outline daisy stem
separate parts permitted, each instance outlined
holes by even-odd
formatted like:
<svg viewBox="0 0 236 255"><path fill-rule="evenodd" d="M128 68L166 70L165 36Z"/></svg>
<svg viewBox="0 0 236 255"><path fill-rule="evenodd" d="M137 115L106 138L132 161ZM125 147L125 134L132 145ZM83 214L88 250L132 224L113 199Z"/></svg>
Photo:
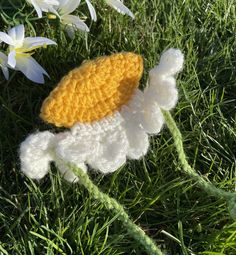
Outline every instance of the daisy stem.
<svg viewBox="0 0 236 255"><path fill-rule="evenodd" d="M187 174L196 181L201 188L211 195L221 199L221 198L225 199L228 203L229 207L229 211L232 218L236 220L236 193L234 192L235 193L228 192L216 187L210 182L206 180L195 171L189 164L186 158L186 155L184 151L183 144L183 140L182 135L177 126L173 118L170 113L171 112L165 111L163 110L162 112L165 119L166 125L167 125L174 140L174 143L178 154L179 160L185 173Z"/></svg>
<svg viewBox="0 0 236 255"><path fill-rule="evenodd" d="M132 237L138 241L144 246L146 250L149 255L163 255L163 254L160 249L156 246L155 242L149 237L148 237L142 229L134 223L133 222L125 211L122 205L118 203L115 199L102 192L90 179L89 176L80 169L70 164L71 169L80 180L80 183L89 191L90 195L104 205L107 209L111 210L116 214L118 215L118 219L123 223L123 226L127 228L127 230Z"/></svg>

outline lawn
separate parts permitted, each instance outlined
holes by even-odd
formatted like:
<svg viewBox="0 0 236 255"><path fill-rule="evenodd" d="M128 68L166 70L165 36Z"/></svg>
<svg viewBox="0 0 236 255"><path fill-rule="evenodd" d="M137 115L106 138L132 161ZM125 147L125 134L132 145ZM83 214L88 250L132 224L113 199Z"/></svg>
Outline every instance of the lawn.
<svg viewBox="0 0 236 255"><path fill-rule="evenodd" d="M185 149L189 163L201 175L218 187L226 191L234 192L236 188L236 68L236 4L234 0L199 1L189 0L184 1L136 0L124 1L136 16L134 21L130 18L119 14L100 1L93 1L98 12L98 22L90 22L90 18L86 21L91 31L87 34L78 32L73 40L69 39L55 20L33 20L35 13L28 16L32 9L29 5L22 10L18 8L25 2L20 0L12 1L0 0L0 31L6 31L11 25L24 24L29 35L45 36L57 42L57 46L39 50L34 54L34 58L46 69L50 76L42 86L27 80L20 72L11 72L10 80L6 82L1 73L0 80L0 254L51 254L111 255L132 254L145 254L143 248L130 236L117 219L118 215L114 215L101 204L92 198L84 187L78 184L71 184L62 179L56 168L52 167L50 174L40 181L33 181L21 174L18 153L20 143L31 133L37 130L53 130L58 133L58 128L43 123L39 116L41 104L58 82L67 72L87 59L122 51L130 51L138 53L144 57L145 71L141 86L145 87L148 70L158 63L161 53L170 47L179 48L185 55L184 69L178 77L179 101L172 114L183 136ZM153 239L166 255L188 254L215 255L236 255L236 223L230 216L225 201L211 196L197 186L195 181L183 173L170 132L165 127L160 134L150 138L151 144L148 155L138 161L130 161L115 173L104 176L98 173L90 172L91 179L107 194L116 199L123 205L130 216ZM89 15L83 0L79 10ZM11 17L16 14L12 20L3 15L3 11Z"/></svg>

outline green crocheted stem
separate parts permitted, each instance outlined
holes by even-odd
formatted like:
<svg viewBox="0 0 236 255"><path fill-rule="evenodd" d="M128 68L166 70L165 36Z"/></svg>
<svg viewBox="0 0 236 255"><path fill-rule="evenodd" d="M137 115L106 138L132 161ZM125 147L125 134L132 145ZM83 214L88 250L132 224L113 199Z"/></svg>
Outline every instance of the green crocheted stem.
<svg viewBox="0 0 236 255"><path fill-rule="evenodd" d="M206 192L219 198L223 198L228 202L230 215L232 216L232 218L236 220L236 193L227 192L214 186L213 184L205 180L204 178L197 174L193 168L188 164L185 153L183 147L183 141L182 136L175 122L170 113L170 112L166 111L162 111L164 117L167 125L173 137L176 148L178 154L179 160L182 166L185 173L186 173L197 182L199 186L205 190Z"/></svg>
<svg viewBox="0 0 236 255"><path fill-rule="evenodd" d="M89 192L93 197L95 199L102 203L107 209L112 210L116 214L117 214L119 219L127 229L130 235L138 241L144 246L146 250L149 255L163 255L163 254L160 249L156 246L153 240L147 236L143 230L135 224L133 222L125 211L122 205L120 204L114 199L110 197L106 194L99 190L99 188L90 180L89 176L80 169L74 166L75 165L70 165L71 170L79 177L80 182Z"/></svg>

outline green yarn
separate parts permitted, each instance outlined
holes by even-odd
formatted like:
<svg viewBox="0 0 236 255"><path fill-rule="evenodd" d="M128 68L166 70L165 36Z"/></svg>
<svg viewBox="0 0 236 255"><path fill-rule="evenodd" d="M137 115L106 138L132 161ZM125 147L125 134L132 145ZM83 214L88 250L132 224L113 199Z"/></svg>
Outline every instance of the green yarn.
<svg viewBox="0 0 236 255"><path fill-rule="evenodd" d="M188 164L185 153L183 147L183 141L182 136L175 122L170 113L170 112L166 111L162 111L164 117L167 125L173 137L176 148L178 154L179 160L182 166L185 173L186 173L197 182L199 186L205 190L208 193L219 198L222 198L226 200L228 204L229 213L234 220L236 220L236 193L227 192L214 186L213 184L205 180L202 176L198 175L192 167Z"/></svg>
<svg viewBox="0 0 236 255"><path fill-rule="evenodd" d="M69 166L76 176L78 176L81 184L86 188L93 197L95 199L102 203L107 209L111 210L116 214L117 214L119 219L127 229L130 235L142 244L146 250L146 252L150 255L164 255L161 251L156 245L152 239L148 237L142 229L135 224L133 222L125 211L122 205L120 204L114 199L110 197L106 194L99 190L99 188L90 180L89 176L80 169L70 164Z"/></svg>
<svg viewBox="0 0 236 255"><path fill-rule="evenodd" d="M125 211L122 205L117 202L117 201L101 191L99 189L90 179L88 175L82 170L74 166L75 165L68 164L71 169L79 179L82 185L86 186L85 187L93 197L95 199L102 203L107 209L111 210L118 215L118 219L123 223L130 235L142 244L146 250L149 255L164 255L159 248L158 248L153 240L147 236L143 230L133 222ZM176 149L178 154L179 160L182 166L183 171L189 175L193 179L197 182L200 187L204 189L208 193L216 197L225 199L228 204L228 209L231 217L236 221L236 193L227 192L214 186L214 185L206 180L195 171L188 163L184 150L183 145L183 141L182 136L174 120L171 115L169 111L162 111L166 123L173 137Z"/></svg>

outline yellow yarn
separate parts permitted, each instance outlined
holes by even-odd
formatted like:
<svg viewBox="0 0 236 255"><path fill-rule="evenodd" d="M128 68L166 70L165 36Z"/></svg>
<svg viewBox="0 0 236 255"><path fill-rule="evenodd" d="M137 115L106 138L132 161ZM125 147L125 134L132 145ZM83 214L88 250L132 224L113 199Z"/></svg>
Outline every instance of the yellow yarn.
<svg viewBox="0 0 236 255"><path fill-rule="evenodd" d="M143 72L143 61L141 56L133 53L120 53L109 56L101 57L91 61L87 61L79 67L69 72L69 74L62 78L58 85L45 100L42 105L40 117L45 121L53 124L59 127L72 127L76 122L85 123L90 123L112 114L118 110L130 100L135 90L138 86Z"/></svg>

